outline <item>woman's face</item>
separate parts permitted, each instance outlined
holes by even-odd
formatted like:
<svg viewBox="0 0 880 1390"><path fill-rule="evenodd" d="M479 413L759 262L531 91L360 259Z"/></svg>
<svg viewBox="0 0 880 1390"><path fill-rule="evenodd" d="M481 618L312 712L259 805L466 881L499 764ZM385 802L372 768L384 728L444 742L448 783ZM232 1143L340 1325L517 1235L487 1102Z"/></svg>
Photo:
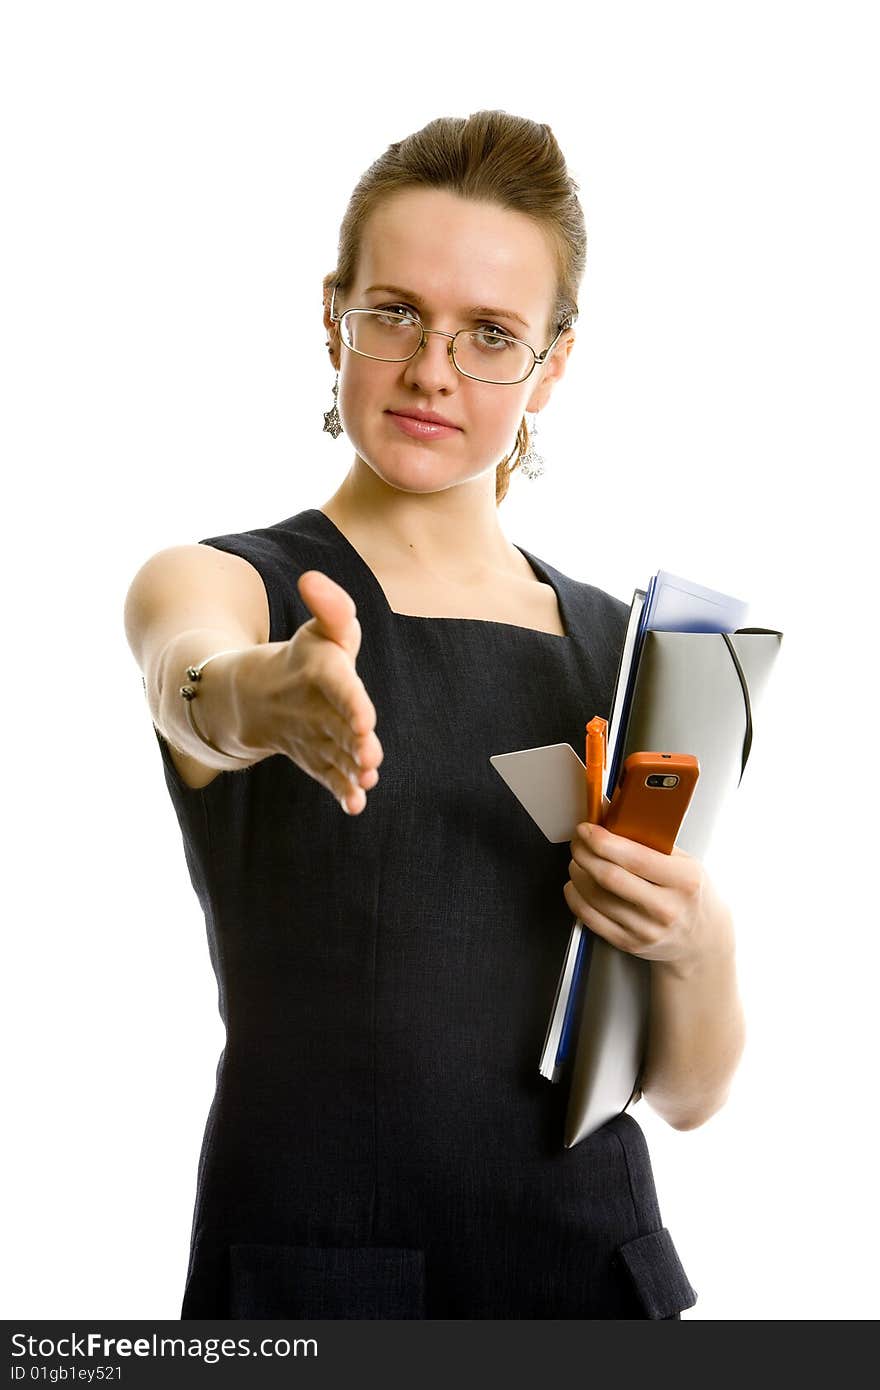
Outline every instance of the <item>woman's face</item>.
<svg viewBox="0 0 880 1390"><path fill-rule="evenodd" d="M547 235L528 216L487 203L470 201L446 190L408 189L389 196L375 209L364 228L355 282L346 294L337 293L335 310L403 305L416 309L425 327L453 332L485 323L498 324L542 353L554 337L549 321L556 295L556 269ZM512 449L523 412L542 409L563 369L575 335L567 329L549 360L522 384L502 385L463 378L448 357L449 339L431 335L416 356L405 362L386 362L359 356L343 346L325 308L332 363L340 372L337 404L345 432L362 460L389 485L409 491L433 492L470 480L495 467ZM456 426L454 432L432 437L415 436L395 421L395 412L434 411Z"/></svg>

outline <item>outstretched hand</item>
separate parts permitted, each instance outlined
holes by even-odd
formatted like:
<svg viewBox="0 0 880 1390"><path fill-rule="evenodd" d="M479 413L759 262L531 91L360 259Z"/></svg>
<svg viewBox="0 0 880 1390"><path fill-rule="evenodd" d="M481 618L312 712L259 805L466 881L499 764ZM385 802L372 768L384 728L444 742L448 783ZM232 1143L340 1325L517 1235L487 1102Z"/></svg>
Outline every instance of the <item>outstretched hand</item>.
<svg viewBox="0 0 880 1390"><path fill-rule="evenodd" d="M375 731L376 710L355 668L362 635L354 601L345 589L321 571L309 570L300 575L297 589L312 615L281 648L273 664L266 722L270 728L269 746L293 760L301 769L327 788L348 814L359 814L366 806L366 794L379 780L378 768L385 755Z"/></svg>

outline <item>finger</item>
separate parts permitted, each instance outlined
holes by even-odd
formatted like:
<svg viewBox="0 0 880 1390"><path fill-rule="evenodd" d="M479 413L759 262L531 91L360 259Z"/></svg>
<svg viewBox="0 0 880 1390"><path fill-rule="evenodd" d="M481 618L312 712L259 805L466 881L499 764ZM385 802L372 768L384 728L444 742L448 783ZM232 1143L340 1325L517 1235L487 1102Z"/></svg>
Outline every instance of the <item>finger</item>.
<svg viewBox="0 0 880 1390"><path fill-rule="evenodd" d="M646 917L658 921L664 921L672 907L670 889L646 879L624 867L617 861L601 857L577 839L571 842L572 856L569 866L569 874L577 882L579 874L585 875L588 881L597 885L608 896L608 900L616 902L622 907L630 905L637 909Z"/></svg>
<svg viewBox="0 0 880 1390"><path fill-rule="evenodd" d="M360 625L356 617L356 606L350 594L329 576L319 570L308 570L299 576L297 586L301 597L313 615L311 622L312 628L315 633L342 646L353 659L359 650L362 635Z"/></svg>
<svg viewBox="0 0 880 1390"><path fill-rule="evenodd" d="M366 799L366 792L363 788L355 787L343 773L333 764L314 761L311 767L311 774L319 784L323 785L348 812L363 809Z"/></svg>
<svg viewBox="0 0 880 1390"><path fill-rule="evenodd" d="M366 789L353 783L347 775L333 762L325 762L316 757L313 763L313 776L330 791L339 804L350 814L356 814L363 810L366 800Z"/></svg>
<svg viewBox="0 0 880 1390"><path fill-rule="evenodd" d="M319 740L316 745L317 753L321 766L333 766L354 785L358 785L361 776L364 769L356 763L354 759L337 738L332 735Z"/></svg>
<svg viewBox="0 0 880 1390"><path fill-rule="evenodd" d="M366 792L375 786L379 779L379 774L376 768L360 769L360 776L356 782L346 777L337 796L341 807L348 815L359 815L365 808L367 799ZM329 775L334 778L342 777L337 769Z"/></svg>
<svg viewBox="0 0 880 1390"><path fill-rule="evenodd" d="M354 758L341 743L339 739L331 735L319 741L317 745L318 756L322 766L333 766L354 786L362 786L366 789L375 786L379 779L379 773L375 767L365 766Z"/></svg>
<svg viewBox="0 0 880 1390"><path fill-rule="evenodd" d="M366 805L366 794L364 790L353 788L349 786L337 799L343 811L350 815L358 815L363 811Z"/></svg>
<svg viewBox="0 0 880 1390"><path fill-rule="evenodd" d="M674 887L683 881L681 865L675 862L674 856L665 854L628 838L613 833L602 826L583 823L577 827L573 845L579 842L598 857L617 864L642 878L663 887Z"/></svg>
<svg viewBox="0 0 880 1390"><path fill-rule="evenodd" d="M344 724L328 732L327 723L329 712L325 711L323 724L313 722L301 728L284 751L307 773L330 790L337 799L355 787L371 788L379 779L376 768L357 764L344 745L354 738L350 731L346 734Z"/></svg>
<svg viewBox="0 0 880 1390"><path fill-rule="evenodd" d="M600 909L585 901L578 892L570 879L565 885L564 894L568 907L590 930L594 931L611 945L630 954L637 954L649 944L640 932L629 927L620 925Z"/></svg>
<svg viewBox="0 0 880 1390"><path fill-rule="evenodd" d="M334 741L339 748L357 769L375 768L382 762L383 751L375 733L361 734L356 733L351 723L347 721L328 705L325 711L321 726L322 733Z"/></svg>
<svg viewBox="0 0 880 1390"><path fill-rule="evenodd" d="M364 731L364 724L359 722L356 717L350 721L346 721L328 708L325 727L329 732L333 732L338 742L358 768L362 770L377 770L384 760L384 751L380 741L371 725Z"/></svg>
<svg viewBox="0 0 880 1390"><path fill-rule="evenodd" d="M666 915L658 917L657 912L667 913L667 904L647 905L624 898L606 888L573 860L569 864L570 879L579 898L588 907L601 912L645 942L652 940L660 928L658 924L662 922L665 926L669 920Z"/></svg>
<svg viewBox="0 0 880 1390"><path fill-rule="evenodd" d="M366 737L374 728L376 723L376 711L363 683L352 667L341 657L339 667L330 662L331 670L322 673L318 680L318 687L334 713L341 718L358 738Z"/></svg>

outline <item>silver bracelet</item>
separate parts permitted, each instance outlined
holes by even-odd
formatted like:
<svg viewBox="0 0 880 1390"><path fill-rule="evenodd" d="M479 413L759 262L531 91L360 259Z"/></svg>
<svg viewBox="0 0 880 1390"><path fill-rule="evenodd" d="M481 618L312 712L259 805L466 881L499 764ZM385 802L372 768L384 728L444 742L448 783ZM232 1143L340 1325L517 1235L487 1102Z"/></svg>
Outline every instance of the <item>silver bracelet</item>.
<svg viewBox="0 0 880 1390"><path fill-rule="evenodd" d="M189 724L193 732L200 741L215 752L227 758L250 763L252 759L239 757L231 754L220 748L205 736L196 725L193 714L192 703L197 696L198 692L194 684L179 687L179 692L186 704L186 708ZM201 681L203 669L209 662L222 655L233 654L242 649L229 649L211 654L197 665L188 667L186 673L188 680L197 683Z"/></svg>

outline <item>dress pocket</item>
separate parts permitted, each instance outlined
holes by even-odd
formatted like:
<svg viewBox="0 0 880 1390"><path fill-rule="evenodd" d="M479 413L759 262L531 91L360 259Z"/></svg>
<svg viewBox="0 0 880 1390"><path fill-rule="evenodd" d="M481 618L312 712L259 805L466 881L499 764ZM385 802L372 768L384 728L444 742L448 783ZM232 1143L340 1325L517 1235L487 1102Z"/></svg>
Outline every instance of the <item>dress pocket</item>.
<svg viewBox="0 0 880 1390"><path fill-rule="evenodd" d="M698 1296L689 1281L667 1228L663 1227L619 1246L614 1260L627 1271L641 1305L650 1319L674 1318L680 1311L694 1306Z"/></svg>
<svg viewBox="0 0 880 1390"><path fill-rule="evenodd" d="M424 1250L395 1247L350 1247L284 1246L261 1244L234 1244L229 1247L230 1269L230 1317L241 1319L299 1318L329 1319L409 1319L425 1317L425 1271Z"/></svg>

